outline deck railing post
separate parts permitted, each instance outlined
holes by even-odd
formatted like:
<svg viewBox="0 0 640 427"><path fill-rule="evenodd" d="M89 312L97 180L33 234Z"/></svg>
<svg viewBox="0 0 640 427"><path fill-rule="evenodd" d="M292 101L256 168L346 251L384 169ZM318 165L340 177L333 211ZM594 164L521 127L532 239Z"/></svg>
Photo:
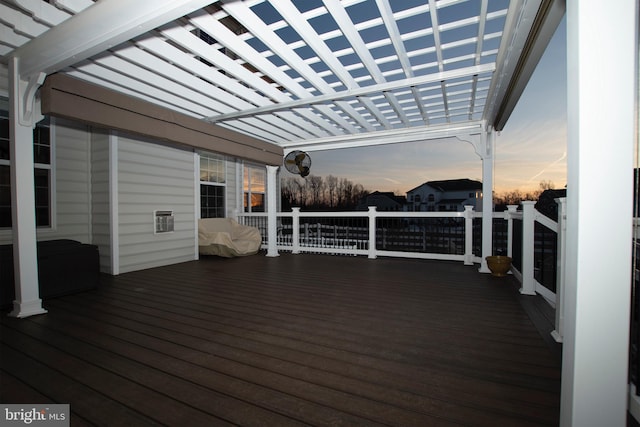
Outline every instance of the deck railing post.
<svg viewBox="0 0 640 427"><path fill-rule="evenodd" d="M368 206L369 230L368 258L373 259L377 258L376 251L376 223L377 211L376 213L377 208L374 206Z"/></svg>
<svg viewBox="0 0 640 427"><path fill-rule="evenodd" d="M507 221L507 256L512 257L513 255L513 237L514 233L513 226L513 217L517 210L518 205L507 205L506 217Z"/></svg>
<svg viewBox="0 0 640 427"><path fill-rule="evenodd" d="M555 329L551 333L552 337L558 342L563 342L564 316L564 302L565 280L565 273L564 269L566 258L566 197L554 199L558 205L557 257L556 288Z"/></svg>
<svg viewBox="0 0 640 427"><path fill-rule="evenodd" d="M299 228L300 218L300 207L293 207L292 210L292 254L300 254L300 232Z"/></svg>
<svg viewBox="0 0 640 427"><path fill-rule="evenodd" d="M464 261L464 265L473 265L473 205L464 205L465 231L465 240Z"/></svg>
<svg viewBox="0 0 640 427"><path fill-rule="evenodd" d="M534 263L535 229L535 201L522 201L523 210L522 253L522 286L519 292L526 295L535 295Z"/></svg>

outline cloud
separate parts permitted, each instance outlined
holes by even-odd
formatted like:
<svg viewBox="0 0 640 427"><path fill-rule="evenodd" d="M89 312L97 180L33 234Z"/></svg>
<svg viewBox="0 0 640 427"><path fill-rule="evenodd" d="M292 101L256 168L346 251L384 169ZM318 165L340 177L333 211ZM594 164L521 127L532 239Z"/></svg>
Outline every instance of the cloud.
<svg viewBox="0 0 640 427"><path fill-rule="evenodd" d="M544 173L550 168L566 159L567 155L567 151L564 151L561 157L554 161L550 164L544 168L528 180L530 181L530 182L536 179Z"/></svg>

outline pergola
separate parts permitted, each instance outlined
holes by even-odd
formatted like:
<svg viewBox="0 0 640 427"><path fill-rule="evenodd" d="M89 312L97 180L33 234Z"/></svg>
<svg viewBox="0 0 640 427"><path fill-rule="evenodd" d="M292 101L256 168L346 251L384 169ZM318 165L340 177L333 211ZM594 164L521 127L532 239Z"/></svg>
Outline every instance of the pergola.
<svg viewBox="0 0 640 427"><path fill-rule="evenodd" d="M0 2L0 54L9 85L12 139L12 193L15 269L21 303L15 314L25 316L43 312L37 289L33 186L32 128L40 115L37 93L46 76L60 73L280 147L285 153L295 149L308 151L398 143L453 137L472 143L483 164L484 212L492 211L494 136L504 126L565 11L565 0L220 0L164 0L144 1L106 0L4 0ZM626 350L619 352L628 339L631 217L611 226L605 235L594 232L594 227L610 213L588 204L590 192L601 190L624 212L631 212L630 183L624 171L632 168L634 102L637 1L625 0L605 5L596 0L567 1L569 85L569 221L570 265L566 265L568 314L563 381L563 423L567 425L596 425L589 405L596 396L626 396ZM585 285L607 279L591 270L593 251L606 237L628 262L616 263L618 292ZM483 215L482 258L491 252L491 215ZM276 162L268 165L268 206L275 206ZM609 331L607 346L588 338L590 327ZM620 397L608 407L599 406L600 417L619 417ZM604 363L615 372L601 375L589 368ZM585 172L596 165L604 169L596 180ZM616 150L605 150L604 137L616 142ZM584 381L598 382L598 386L581 386ZM604 305L607 317L594 307Z"/></svg>

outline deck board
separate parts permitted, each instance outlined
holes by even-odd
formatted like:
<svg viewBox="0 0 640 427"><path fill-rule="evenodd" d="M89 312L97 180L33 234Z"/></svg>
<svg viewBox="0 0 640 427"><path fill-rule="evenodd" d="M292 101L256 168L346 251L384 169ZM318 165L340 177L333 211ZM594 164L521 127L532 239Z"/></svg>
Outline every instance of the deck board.
<svg viewBox="0 0 640 427"><path fill-rule="evenodd" d="M106 416L113 415L112 425L280 425L516 426L557 425L559 413L560 370L558 361L519 303L513 279L479 274L476 267L450 262L284 254L275 258L259 256L231 259L207 257L199 261L102 278L100 289L46 301L47 314L26 319L2 318L2 400L15 388L16 397L70 404L77 425L103 424ZM106 409L93 413L90 408L98 402Z"/></svg>

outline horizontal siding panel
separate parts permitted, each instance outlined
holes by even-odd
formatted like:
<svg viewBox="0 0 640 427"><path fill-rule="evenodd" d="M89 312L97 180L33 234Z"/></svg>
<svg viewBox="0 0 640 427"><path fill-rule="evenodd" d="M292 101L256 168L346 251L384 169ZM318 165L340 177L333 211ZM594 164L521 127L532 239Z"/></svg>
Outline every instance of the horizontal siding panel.
<svg viewBox="0 0 640 427"><path fill-rule="evenodd" d="M121 137L119 141L118 163L119 241L120 271L124 272L190 260L196 258L195 241L196 235L194 191L196 187L193 156L191 152ZM153 214L155 210L173 210L175 232L154 235L154 218Z"/></svg>
<svg viewBox="0 0 640 427"><path fill-rule="evenodd" d="M148 244L135 242L127 243L128 239L120 242L120 252L121 256L139 256L142 258L149 257L149 261L159 255L165 256L189 255L193 255L193 242L190 235L182 239L178 239L173 236L162 236L173 240L162 241L160 238L153 240L153 249L149 249ZM179 236L180 232L175 234ZM182 233L183 237L186 234Z"/></svg>
<svg viewBox="0 0 640 427"><path fill-rule="evenodd" d="M194 178L186 179L168 178L164 177L151 180L141 175L140 174L139 179L134 179L137 177L129 176L119 181L119 185L121 193L134 193L145 194L164 195L168 197L173 197L189 190L193 191L194 185Z"/></svg>
<svg viewBox="0 0 640 427"><path fill-rule="evenodd" d="M180 164L179 162L172 166L169 162L164 162L151 168L146 164L131 162L128 158L125 163L119 164L119 174L130 174L134 176L149 176L177 178L184 178L184 177L192 174L193 162ZM156 159L150 158L146 161L151 161Z"/></svg>
<svg viewBox="0 0 640 427"><path fill-rule="evenodd" d="M110 177L109 168L110 150L109 135L99 131L92 131L91 140L91 181L92 197L91 201L92 219L92 243L98 246L100 258L100 268L102 272L111 273L111 269L112 263L111 254L110 193Z"/></svg>
<svg viewBox="0 0 640 427"><path fill-rule="evenodd" d="M121 210L120 215L147 215L152 216L154 210L172 210L176 221L186 221L193 222L193 207L182 205L170 205L168 204L160 206L156 203L147 203L145 204L141 203L137 205L128 205L125 210Z"/></svg>
<svg viewBox="0 0 640 427"><path fill-rule="evenodd" d="M153 224L149 221L145 222L146 223L121 225L120 231L121 235L120 242L123 244L132 243L151 243L162 242L165 240L170 239L171 241L183 238L193 239L193 231L189 223L176 224L175 231L168 233L154 233L154 229Z"/></svg>
<svg viewBox="0 0 640 427"><path fill-rule="evenodd" d="M64 212L59 215L58 223L59 227L80 227L86 230L86 225L82 222L86 220L88 212L74 213L74 211L67 211L69 212Z"/></svg>
<svg viewBox="0 0 640 427"><path fill-rule="evenodd" d="M91 242L91 194L90 182L91 178L90 151L90 137L86 126L64 120L56 119L54 123L55 171L54 176L56 180L55 185L56 192L55 196L56 218L55 228L45 235L47 239L67 238L87 243Z"/></svg>
<svg viewBox="0 0 640 427"><path fill-rule="evenodd" d="M83 184L88 187L89 181L89 171L87 163L88 159L87 159L82 167L78 166L72 170L68 169L64 169L62 166L58 166L56 171L57 179L57 183L66 183ZM61 164L59 160L58 165Z"/></svg>

